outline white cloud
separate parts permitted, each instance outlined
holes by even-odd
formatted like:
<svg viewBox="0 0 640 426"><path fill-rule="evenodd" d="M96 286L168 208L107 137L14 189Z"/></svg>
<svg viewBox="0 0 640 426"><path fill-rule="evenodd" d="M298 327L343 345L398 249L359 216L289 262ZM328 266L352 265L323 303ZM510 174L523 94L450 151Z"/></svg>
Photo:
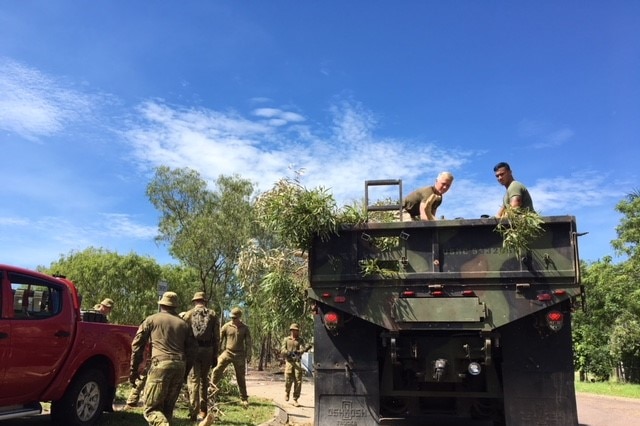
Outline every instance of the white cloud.
<svg viewBox="0 0 640 426"><path fill-rule="evenodd" d="M64 87L62 83L53 79L37 70L25 66L15 61L0 57L0 128L17 134L28 140L36 140L40 137L47 136L60 132L70 123L80 120L92 110L91 97L79 92Z"/></svg>
<svg viewBox="0 0 640 426"><path fill-rule="evenodd" d="M571 128L567 127L554 128L551 124L539 121L524 119L519 122L517 127L518 135L525 139L530 139L534 141L532 147L538 149L556 147L563 145L571 140L575 136L575 132Z"/></svg>

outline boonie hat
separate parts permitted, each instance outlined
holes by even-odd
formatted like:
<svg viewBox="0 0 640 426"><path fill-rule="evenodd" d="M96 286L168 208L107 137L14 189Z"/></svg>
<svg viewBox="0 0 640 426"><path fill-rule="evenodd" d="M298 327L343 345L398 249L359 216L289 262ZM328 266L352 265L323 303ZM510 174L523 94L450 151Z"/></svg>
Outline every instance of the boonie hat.
<svg viewBox="0 0 640 426"><path fill-rule="evenodd" d="M105 306L109 308L113 308L114 304L114 301L110 298L105 298L100 304Z"/></svg>
<svg viewBox="0 0 640 426"><path fill-rule="evenodd" d="M174 292L168 291L163 294L161 300L157 304L167 306L172 307L177 307L178 305L178 295Z"/></svg>
<svg viewBox="0 0 640 426"><path fill-rule="evenodd" d="M205 294L206 293L201 291L195 293L192 299L192 301L203 300L203 301L206 300Z"/></svg>
<svg viewBox="0 0 640 426"><path fill-rule="evenodd" d="M240 308L236 307L231 310L231 315L230 313L231 318L238 318L242 316L242 311Z"/></svg>
<svg viewBox="0 0 640 426"><path fill-rule="evenodd" d="M289 329L292 330L299 330L299 325L297 323L293 323L291 324Z"/></svg>

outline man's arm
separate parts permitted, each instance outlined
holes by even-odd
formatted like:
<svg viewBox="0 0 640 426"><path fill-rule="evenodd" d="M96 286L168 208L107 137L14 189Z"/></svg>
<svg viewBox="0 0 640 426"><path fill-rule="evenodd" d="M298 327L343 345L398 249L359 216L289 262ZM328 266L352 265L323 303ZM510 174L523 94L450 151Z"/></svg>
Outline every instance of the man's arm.
<svg viewBox="0 0 640 426"><path fill-rule="evenodd" d="M252 341L250 331L247 325L246 327L245 345L245 351L247 362L250 362L252 357Z"/></svg>
<svg viewBox="0 0 640 426"><path fill-rule="evenodd" d="M433 208L432 207L437 198L436 194L432 194L425 200L421 201L420 206L420 214L421 220L436 220L436 219L432 212Z"/></svg>

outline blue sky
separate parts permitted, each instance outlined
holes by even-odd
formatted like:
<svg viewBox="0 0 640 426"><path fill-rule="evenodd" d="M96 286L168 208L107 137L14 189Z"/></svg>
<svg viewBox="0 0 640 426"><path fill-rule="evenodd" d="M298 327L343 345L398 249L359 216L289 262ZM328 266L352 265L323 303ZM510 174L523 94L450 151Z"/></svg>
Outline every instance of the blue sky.
<svg viewBox="0 0 640 426"><path fill-rule="evenodd" d="M366 179L403 179L405 192L433 182L439 170L450 170L456 178L438 213L448 218L473 218L497 212L504 189L494 179L492 167L499 161L509 161L516 177L530 188L537 210L544 215L575 215L581 232L581 258L593 261L614 253L610 245L621 217L613 208L627 194L640 188L638 169L640 126L640 1L562 1L515 2L499 1L179 1L150 2L117 0L85 2L15 0L0 5L0 145L3 153L0 192L0 262L29 267L49 264L63 254L93 246L125 254L132 252L156 258L160 264L172 262L165 249L154 242L159 215L144 194L155 166L190 167L212 182L220 175L238 174L265 190L293 169L305 169L304 185L328 187L341 204L361 199Z"/></svg>

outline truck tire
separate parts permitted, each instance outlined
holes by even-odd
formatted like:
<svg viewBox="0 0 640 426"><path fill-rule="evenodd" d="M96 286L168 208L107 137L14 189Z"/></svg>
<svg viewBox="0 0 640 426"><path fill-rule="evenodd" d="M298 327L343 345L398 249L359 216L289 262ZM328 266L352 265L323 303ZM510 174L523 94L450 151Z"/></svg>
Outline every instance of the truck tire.
<svg viewBox="0 0 640 426"><path fill-rule="evenodd" d="M95 424L101 415L108 396L106 379L103 373L96 369L88 369L82 371L76 376L63 396L60 400L52 402L51 409L51 417L53 424L63 426L89 426Z"/></svg>

